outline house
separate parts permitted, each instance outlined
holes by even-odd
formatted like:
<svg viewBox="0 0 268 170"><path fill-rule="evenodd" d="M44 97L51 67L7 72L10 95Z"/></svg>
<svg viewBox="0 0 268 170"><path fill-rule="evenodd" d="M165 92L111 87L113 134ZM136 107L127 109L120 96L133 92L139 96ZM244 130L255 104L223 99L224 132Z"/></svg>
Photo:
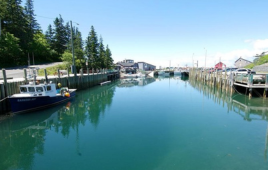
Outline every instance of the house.
<svg viewBox="0 0 268 170"><path fill-rule="evenodd" d="M221 62L220 62L215 65L215 69L222 69L227 66L223 63Z"/></svg>
<svg viewBox="0 0 268 170"><path fill-rule="evenodd" d="M240 57L240 58L236 60L234 65L238 68L242 68L251 63L253 62L247 60Z"/></svg>
<svg viewBox="0 0 268 170"><path fill-rule="evenodd" d="M156 68L157 67L153 65L145 62L139 62L135 63L134 60L130 59L126 59L124 60L115 64L118 66L120 66L120 70L125 71L127 73L131 72L132 73L136 73L137 68L138 69L146 71L151 70L155 70Z"/></svg>
<svg viewBox="0 0 268 170"><path fill-rule="evenodd" d="M146 71L149 71L157 69L155 68L157 67L153 65L145 62L137 62L138 68L139 69Z"/></svg>
<svg viewBox="0 0 268 170"><path fill-rule="evenodd" d="M130 59L126 59L120 62L117 62L116 65L120 66L120 70L125 71L127 73L136 73L136 70L138 67L136 63L133 62L135 61Z"/></svg>

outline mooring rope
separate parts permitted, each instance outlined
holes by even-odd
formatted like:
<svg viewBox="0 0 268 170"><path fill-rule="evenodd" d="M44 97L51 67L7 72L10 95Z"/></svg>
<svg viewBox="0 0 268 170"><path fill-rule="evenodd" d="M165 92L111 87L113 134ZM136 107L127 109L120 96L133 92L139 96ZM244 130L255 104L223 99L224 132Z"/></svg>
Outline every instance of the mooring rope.
<svg viewBox="0 0 268 170"><path fill-rule="evenodd" d="M0 100L0 102L1 102L7 99L7 97L3 98L5 99Z"/></svg>

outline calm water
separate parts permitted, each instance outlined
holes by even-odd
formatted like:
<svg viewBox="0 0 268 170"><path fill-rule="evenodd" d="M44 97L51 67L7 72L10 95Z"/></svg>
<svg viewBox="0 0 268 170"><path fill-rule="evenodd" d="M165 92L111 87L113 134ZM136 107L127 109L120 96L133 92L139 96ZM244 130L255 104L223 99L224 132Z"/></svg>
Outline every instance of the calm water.
<svg viewBox="0 0 268 170"><path fill-rule="evenodd" d="M219 170L223 169L246 170L268 170L268 164L268 134L267 130L268 100L258 99L251 99L237 94L231 95L197 83L176 78L147 79L133 82L120 80L105 86L101 86L78 92L75 99L67 103L43 111L15 116L0 123L0 169L35 169L39 170L58 169L126 170L192 170Z"/></svg>

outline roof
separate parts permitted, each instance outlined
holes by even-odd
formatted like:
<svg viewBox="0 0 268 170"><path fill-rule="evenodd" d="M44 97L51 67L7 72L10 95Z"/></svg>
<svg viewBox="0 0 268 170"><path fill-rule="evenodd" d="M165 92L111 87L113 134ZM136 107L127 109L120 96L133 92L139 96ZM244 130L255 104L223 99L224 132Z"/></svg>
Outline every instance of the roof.
<svg viewBox="0 0 268 170"><path fill-rule="evenodd" d="M118 62L117 64L122 66L125 67L132 67L136 64L134 63L128 63L122 62Z"/></svg>
<svg viewBox="0 0 268 170"><path fill-rule="evenodd" d="M237 61L241 59L245 61L247 61L251 63L253 63L251 61L244 59L241 57L239 58L235 61L236 64Z"/></svg>

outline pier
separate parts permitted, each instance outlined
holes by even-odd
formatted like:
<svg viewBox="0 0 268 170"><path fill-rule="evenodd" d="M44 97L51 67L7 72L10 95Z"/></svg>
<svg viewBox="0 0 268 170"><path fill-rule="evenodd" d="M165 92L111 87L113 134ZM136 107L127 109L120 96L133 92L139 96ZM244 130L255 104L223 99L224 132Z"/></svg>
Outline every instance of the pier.
<svg viewBox="0 0 268 170"><path fill-rule="evenodd" d="M36 77L36 81L37 81L41 83L45 82L61 83L62 86L79 90L84 89L98 85L101 83L114 80L120 77L120 73L116 70L112 70L102 69L98 71L93 69L91 70L88 69L84 71L81 69L79 74L69 74L69 70L67 70L67 75L64 75L60 74L60 70L59 69L56 75L49 75L49 77L46 73L46 69L44 69L45 75L46 76L40 76ZM33 79L29 80L27 75L27 71L28 70L24 69L24 77L22 78L11 79L7 79L6 73L6 69L2 69L3 79L0 83L0 114L2 114L6 113L10 111L10 106L7 97L20 92L19 90L19 86L23 84L28 84L29 81L33 81Z"/></svg>
<svg viewBox="0 0 268 170"><path fill-rule="evenodd" d="M235 91L242 94L247 95L251 98L253 96L266 98L266 96L268 92L268 74L237 74L236 76L231 72L229 76L226 73L226 71L223 75L222 72L214 72L212 73L195 69L191 69L190 72L189 77L190 79L194 79L197 81L201 81L211 85L216 86L222 89L230 88L231 91Z"/></svg>

